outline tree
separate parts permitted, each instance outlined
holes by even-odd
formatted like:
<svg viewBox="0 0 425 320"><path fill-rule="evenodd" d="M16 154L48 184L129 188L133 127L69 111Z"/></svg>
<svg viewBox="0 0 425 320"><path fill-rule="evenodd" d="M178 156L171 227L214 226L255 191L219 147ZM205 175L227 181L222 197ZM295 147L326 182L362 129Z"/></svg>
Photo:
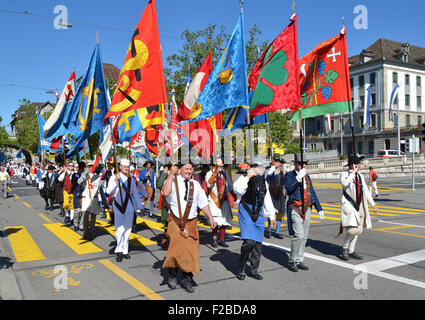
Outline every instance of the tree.
<svg viewBox="0 0 425 320"><path fill-rule="evenodd" d="M6 130L6 127L4 126L0 126L0 143L0 147L4 148L10 141L9 140L9 136ZM3 119L0 116L0 125L1 125Z"/></svg>
<svg viewBox="0 0 425 320"><path fill-rule="evenodd" d="M16 130L17 144L21 146L34 154L38 152L39 134L38 123L36 113L36 107L32 105L31 101L30 101L25 98L19 101L20 106L17 112L17 119L15 125Z"/></svg>

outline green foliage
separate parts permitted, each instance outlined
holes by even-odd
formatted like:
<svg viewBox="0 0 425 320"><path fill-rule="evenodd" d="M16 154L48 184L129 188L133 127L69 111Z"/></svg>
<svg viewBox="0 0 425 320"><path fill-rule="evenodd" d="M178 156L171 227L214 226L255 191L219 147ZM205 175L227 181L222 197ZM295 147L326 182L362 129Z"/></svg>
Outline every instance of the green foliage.
<svg viewBox="0 0 425 320"><path fill-rule="evenodd" d="M4 148L7 143L8 145L10 138L9 140L9 136L6 130L6 127L4 126L0 126L0 143L0 147ZM0 125L1 125L3 119L0 116Z"/></svg>
<svg viewBox="0 0 425 320"><path fill-rule="evenodd" d="M32 105L31 101L24 98L19 102L20 106L17 112L17 119L15 125L17 142L20 146L33 153L38 153L39 134L38 123L36 113L36 107Z"/></svg>

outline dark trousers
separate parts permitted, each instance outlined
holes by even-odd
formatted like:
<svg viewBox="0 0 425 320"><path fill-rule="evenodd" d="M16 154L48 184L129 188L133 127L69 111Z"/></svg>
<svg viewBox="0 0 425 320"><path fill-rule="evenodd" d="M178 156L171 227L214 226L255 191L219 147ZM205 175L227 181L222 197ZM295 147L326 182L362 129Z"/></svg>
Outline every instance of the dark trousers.
<svg viewBox="0 0 425 320"><path fill-rule="evenodd" d="M193 275L191 272L187 273L182 271L182 275L181 279L182 285L183 285L189 282L189 283L192 281ZM172 278L177 278L178 271L181 269L175 268L168 268L169 277Z"/></svg>
<svg viewBox="0 0 425 320"><path fill-rule="evenodd" d="M244 239L241 248L241 254L239 260L238 272L242 274L248 261L251 263L250 271L253 274L257 274L258 272L260 261L262 250L262 243L254 240L248 240Z"/></svg>

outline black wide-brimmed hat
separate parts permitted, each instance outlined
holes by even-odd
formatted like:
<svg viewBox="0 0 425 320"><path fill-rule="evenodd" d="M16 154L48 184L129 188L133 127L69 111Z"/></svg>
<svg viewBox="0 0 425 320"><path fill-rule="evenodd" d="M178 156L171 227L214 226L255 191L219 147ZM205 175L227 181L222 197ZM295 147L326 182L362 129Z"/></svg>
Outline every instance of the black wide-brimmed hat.
<svg viewBox="0 0 425 320"><path fill-rule="evenodd" d="M286 163L285 159L278 155L274 155L273 160L275 162Z"/></svg>
<svg viewBox="0 0 425 320"><path fill-rule="evenodd" d="M308 161L304 159L303 160L302 162L301 160L301 155L299 154L294 154L294 160L292 161L293 163L304 164L308 164Z"/></svg>
<svg viewBox="0 0 425 320"><path fill-rule="evenodd" d="M362 160L366 157L362 156L354 155L349 155L348 160L348 162L346 166L349 166L353 164L360 164Z"/></svg>

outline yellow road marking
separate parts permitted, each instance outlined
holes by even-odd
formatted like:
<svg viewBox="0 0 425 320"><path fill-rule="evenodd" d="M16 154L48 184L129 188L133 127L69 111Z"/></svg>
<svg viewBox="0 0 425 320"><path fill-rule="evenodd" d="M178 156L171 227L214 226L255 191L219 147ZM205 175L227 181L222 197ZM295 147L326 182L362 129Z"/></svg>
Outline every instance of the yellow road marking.
<svg viewBox="0 0 425 320"><path fill-rule="evenodd" d="M148 299L153 300L166 300L158 294L156 293L139 281L114 264L108 260L104 259L105 260L99 260L99 262L129 284L138 291L147 297Z"/></svg>
<svg viewBox="0 0 425 320"><path fill-rule="evenodd" d="M61 223L54 223L50 224L44 224L44 226L54 234L67 245L78 254L80 255L84 254L88 254L98 252L102 252L103 250L89 241L83 239L80 235Z"/></svg>
<svg viewBox="0 0 425 320"><path fill-rule="evenodd" d="M18 195L14 194L13 195L16 199L20 199L20 197Z"/></svg>
<svg viewBox="0 0 425 320"><path fill-rule="evenodd" d="M412 237L421 238L425 238L425 236L405 233L393 231L394 230L404 229L409 228L414 228L414 226L397 226L393 227L377 228L370 230L394 234L402 235Z"/></svg>
<svg viewBox="0 0 425 320"><path fill-rule="evenodd" d="M46 259L42 252L24 226L18 226L16 227L9 227L5 228L5 230L12 248L17 262L24 262L42 260Z"/></svg>
<svg viewBox="0 0 425 320"><path fill-rule="evenodd" d="M53 223L53 221L52 221L43 214L41 213L37 214L45 221L48 223Z"/></svg>
<svg viewBox="0 0 425 320"><path fill-rule="evenodd" d="M22 202L23 204L29 208L31 208L33 207L29 204L25 202Z"/></svg>
<svg viewBox="0 0 425 320"><path fill-rule="evenodd" d="M157 244L158 243L148 239L134 233L131 233L129 239L130 244L137 247L153 245ZM110 234L115 237L116 236L115 227L111 226L107 223L101 220L96 220L96 225Z"/></svg>

